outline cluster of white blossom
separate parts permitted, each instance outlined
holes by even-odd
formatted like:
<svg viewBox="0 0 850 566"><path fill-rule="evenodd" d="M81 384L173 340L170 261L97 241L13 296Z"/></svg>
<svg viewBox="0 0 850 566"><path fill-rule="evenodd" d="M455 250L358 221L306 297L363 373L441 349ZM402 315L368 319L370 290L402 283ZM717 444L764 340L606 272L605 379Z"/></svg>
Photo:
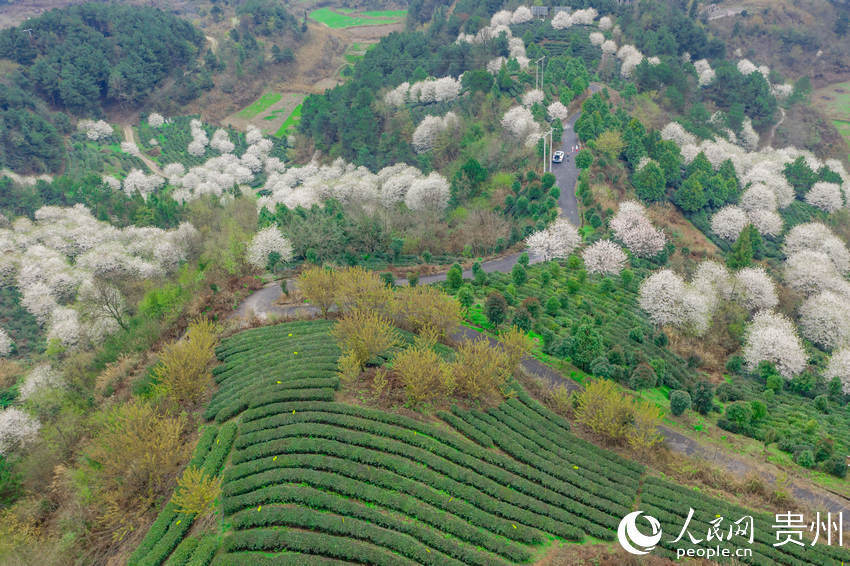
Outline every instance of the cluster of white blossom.
<svg viewBox="0 0 850 566"><path fill-rule="evenodd" d="M605 35L601 32L591 32L589 36L590 43L596 46L600 46L604 43L605 39Z"/></svg>
<svg viewBox="0 0 850 566"><path fill-rule="evenodd" d="M513 13L511 16L510 21L511 24L519 24L527 22L532 20L532 14L530 9L526 6L519 6Z"/></svg>
<svg viewBox="0 0 850 566"><path fill-rule="evenodd" d="M825 372L825 377L829 379L837 377L841 380L844 394L850 394L850 347L846 347L834 352L831 357Z"/></svg>
<svg viewBox="0 0 850 566"><path fill-rule="evenodd" d="M554 259L565 259L581 244L581 238L575 226L565 219L557 219L547 227L528 236L525 241L529 250L535 257L539 257L543 261Z"/></svg>
<svg viewBox="0 0 850 566"><path fill-rule="evenodd" d="M617 52L617 43L613 40L609 39L604 41L601 45L601 49L604 55L611 55Z"/></svg>
<svg viewBox="0 0 850 566"><path fill-rule="evenodd" d="M209 144L209 139L201 121L197 119L193 119L190 123L190 129L192 137L192 140L189 144L187 150L189 154L196 157L200 157L205 154L207 145Z"/></svg>
<svg viewBox="0 0 850 566"><path fill-rule="evenodd" d="M613 242L607 239L597 241L585 249L582 254L585 266L589 273L612 274L619 274L625 266L627 260L627 256L620 246Z"/></svg>
<svg viewBox="0 0 850 566"><path fill-rule="evenodd" d="M766 65L756 66L754 63L747 59L740 59L737 64L737 68L740 73L744 75L749 75L754 72L758 72L764 76L765 80L769 80L770 68Z"/></svg>
<svg viewBox="0 0 850 566"><path fill-rule="evenodd" d="M65 383L62 374L51 366L49 363L44 363L34 367L25 377L19 389L19 396L22 400L26 400L32 397L36 393L44 389L52 389L64 387Z"/></svg>
<svg viewBox="0 0 850 566"><path fill-rule="evenodd" d="M706 59L701 59L693 63L693 64L697 72L699 86L706 86L712 83L715 78L715 72L711 67L709 63Z"/></svg>
<svg viewBox="0 0 850 566"><path fill-rule="evenodd" d="M522 95L522 102L523 106L529 107L537 103L542 103L544 99L544 94L542 90L538 89L533 89L526 92Z"/></svg>
<svg viewBox="0 0 850 566"><path fill-rule="evenodd" d="M522 142L529 147L534 145L540 137L541 133L540 127L529 110L521 106L515 106L507 111L501 120L501 124L508 134L516 140Z"/></svg>
<svg viewBox="0 0 850 566"><path fill-rule="evenodd" d="M12 350L13 342L11 338L8 334L4 329L0 328L0 357L5 357L10 354Z"/></svg>
<svg viewBox="0 0 850 566"><path fill-rule="evenodd" d="M277 158L268 156L273 148L273 143L263 137L259 129L253 126L249 126L246 133L246 141L250 144L241 157L232 153L234 144L230 140L226 131L222 129L216 131L213 136L212 147L222 154L208 159L203 164L192 167L187 171L183 165L176 163L167 164L163 170L169 183L176 188L172 194L173 199L182 203L196 199L203 195L214 195L224 198L228 196L224 194L235 186L243 190L245 185L253 181L255 175L264 171L269 174L278 172L284 169L283 163ZM199 127L205 139L206 135L200 126L195 126L192 131L197 132Z"/></svg>
<svg viewBox="0 0 850 566"><path fill-rule="evenodd" d="M406 81L385 94L384 101L391 106L401 106L407 103L428 103L449 101L457 98L461 90L461 81L448 75L447 77L428 79L411 84Z"/></svg>
<svg viewBox="0 0 850 566"><path fill-rule="evenodd" d="M167 231L153 227L130 227L118 229L108 223L96 220L85 206L79 204L69 208L46 206L36 211L34 222L22 217L13 222L11 228L0 228L0 271L5 285L14 285L21 291L21 305L35 316L40 324L47 326L47 337L56 339L67 347L74 347L86 338L94 341L90 321L81 320L74 306L80 291L96 277L107 280L122 279L149 279L173 271L187 256L197 237L197 231L187 222L175 230Z"/></svg>
<svg viewBox="0 0 850 566"><path fill-rule="evenodd" d="M102 177L102 181L113 191L120 191L122 187L121 181L115 177L110 175L106 175Z"/></svg>
<svg viewBox="0 0 850 566"><path fill-rule="evenodd" d="M778 303L774 284L767 273L761 268L745 268L732 275L722 264L709 260L699 264L690 283L686 283L679 275L669 269L663 269L653 274L642 283L639 294L639 304L655 324L676 326L699 337L709 329L714 314L723 301L735 301L751 311L772 308Z"/></svg>
<svg viewBox="0 0 850 566"><path fill-rule="evenodd" d="M447 205L450 193L448 180L435 172L425 177L417 168L401 163L385 168L374 174L364 167L346 163L340 157L328 166L312 162L306 165L270 172L262 191L268 195L258 198L258 207L266 207L272 211L278 202L292 209L298 206L308 207L321 203L328 198L334 198L343 202L356 202L372 207L390 208L403 202L412 210L443 210Z"/></svg>
<svg viewBox="0 0 850 566"><path fill-rule="evenodd" d="M826 254L839 273L846 274L850 271L850 252L842 240L837 236L824 224L817 222L798 224L789 231L784 240L784 253L789 257L800 251L807 250L817 251Z"/></svg>
<svg viewBox="0 0 850 566"><path fill-rule="evenodd" d="M15 407L10 407L0 411L0 455L6 455L13 451L22 447L36 440L41 425L38 420L19 408Z"/></svg>
<svg viewBox="0 0 850 566"><path fill-rule="evenodd" d="M137 192L145 199L151 194L164 185L165 179L155 174L147 175L138 169L132 169L123 180L123 190L128 196L132 196ZM112 186L111 182L107 182Z"/></svg>
<svg viewBox="0 0 850 566"><path fill-rule="evenodd" d="M219 128L214 133L210 145L211 148L222 153L230 153L234 151L235 147L234 143L230 140L228 132L224 128Z"/></svg>
<svg viewBox="0 0 850 566"><path fill-rule="evenodd" d="M662 231L655 228L646 216L646 209L636 201L625 201L620 204L617 214L610 220L610 226L616 238L621 242L635 255L641 257L652 257L658 254L664 247L666 240Z"/></svg>
<svg viewBox="0 0 850 566"><path fill-rule="evenodd" d="M610 30L613 26L613 19L609 16L604 16L600 18L598 23L598 27L603 30Z"/></svg>
<svg viewBox="0 0 850 566"><path fill-rule="evenodd" d="M720 237L726 240L732 241L736 240L745 227L751 223L746 212L738 206L728 205L719 210L712 216L711 223L711 230Z"/></svg>
<svg viewBox="0 0 850 566"><path fill-rule="evenodd" d="M155 128L159 128L165 124L165 120L161 114L155 112L148 115L148 123L150 127Z"/></svg>
<svg viewBox="0 0 850 566"><path fill-rule="evenodd" d="M559 101L553 101L547 108L547 114L550 120L566 120L569 114L568 109L564 104Z"/></svg>
<svg viewBox="0 0 850 566"><path fill-rule="evenodd" d="M568 28L574 25L593 25L594 21L598 15L598 11L593 8L575 10L574 12L559 11L552 20L551 24L554 29L563 29ZM605 25L610 26L611 21L609 17Z"/></svg>
<svg viewBox="0 0 850 566"><path fill-rule="evenodd" d="M248 263L259 269L265 269L270 254L275 253L279 254L281 260L285 262L291 261L293 250L292 246L288 239L284 237L276 226L270 226L257 232L248 246L246 255Z"/></svg>
<svg viewBox="0 0 850 566"><path fill-rule="evenodd" d="M788 83L782 84L776 84L771 86L771 92L779 101L783 101L788 99L793 93L794 89L793 85Z"/></svg>
<svg viewBox="0 0 850 566"><path fill-rule="evenodd" d="M734 276L732 295L735 301L752 312L763 309L772 309L779 303L774 282L765 269L760 267L748 267L740 269Z"/></svg>
<svg viewBox="0 0 850 566"><path fill-rule="evenodd" d="M844 199L840 185L835 183L821 182L816 182L808 192L805 197L806 202L829 213L835 212L844 206Z"/></svg>
<svg viewBox="0 0 850 566"><path fill-rule="evenodd" d="M772 363L783 377L790 379L805 369L807 356L793 323L780 313L767 310L763 310L756 313L748 329L743 353L749 370L753 371L757 368L759 363L764 361Z"/></svg>
<svg viewBox="0 0 850 566"><path fill-rule="evenodd" d="M661 131L661 135L662 139L672 141L677 144L680 148L686 146L696 144L696 137L692 134L686 131L682 125L676 122L669 122Z"/></svg>
<svg viewBox="0 0 850 566"><path fill-rule="evenodd" d="M789 379L800 373L806 367L807 357L793 323L789 320L784 315L767 310L763 310L756 313L748 328L743 353L749 371L755 370L760 362L765 361L772 363L783 377Z"/></svg>
<svg viewBox="0 0 850 566"><path fill-rule="evenodd" d="M426 116L420 123L415 130L412 137L412 144L416 153L421 153L429 151L435 147L436 140L440 133L450 129L455 130L459 124L459 120L457 116L454 112L449 112L444 116Z"/></svg>
<svg viewBox="0 0 850 566"><path fill-rule="evenodd" d="M621 75L626 78L631 77L634 70L644 59L644 55L633 45L628 44L626 45L622 45L617 51L617 58L621 60Z"/></svg>
<svg viewBox="0 0 850 566"><path fill-rule="evenodd" d="M86 132L86 135L89 140L96 141L111 137L114 133L112 126L108 123L102 120L95 121L86 119L78 121L77 126L78 130Z"/></svg>
<svg viewBox="0 0 850 566"><path fill-rule="evenodd" d="M850 303L846 297L829 290L825 290L808 298L801 306L799 324L803 335L814 343L827 350L850 345Z"/></svg>

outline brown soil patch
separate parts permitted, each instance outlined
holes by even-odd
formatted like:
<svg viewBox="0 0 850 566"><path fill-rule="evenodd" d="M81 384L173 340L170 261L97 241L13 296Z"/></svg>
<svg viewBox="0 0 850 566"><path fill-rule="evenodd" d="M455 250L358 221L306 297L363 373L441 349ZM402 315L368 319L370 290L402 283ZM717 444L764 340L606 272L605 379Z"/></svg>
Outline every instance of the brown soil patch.
<svg viewBox="0 0 850 566"><path fill-rule="evenodd" d="M654 225L662 227L678 248L685 247L689 248L691 254L707 258L719 255L719 249L705 235L683 216L679 210L669 203L652 205L648 210L648 216Z"/></svg>

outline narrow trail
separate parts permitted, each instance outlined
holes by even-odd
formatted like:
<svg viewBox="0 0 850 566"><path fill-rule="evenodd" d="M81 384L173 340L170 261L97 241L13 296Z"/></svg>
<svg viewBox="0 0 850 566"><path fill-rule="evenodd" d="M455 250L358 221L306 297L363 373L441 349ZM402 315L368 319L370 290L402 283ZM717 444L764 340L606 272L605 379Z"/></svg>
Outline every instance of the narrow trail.
<svg viewBox="0 0 850 566"><path fill-rule="evenodd" d="M786 113L784 109L780 107L781 118L772 126L770 132L764 145L767 147L771 147L772 146L777 128L783 123L786 117Z"/></svg>
<svg viewBox="0 0 850 566"><path fill-rule="evenodd" d="M146 155L140 152L136 156L143 161L152 172L160 176L165 177L165 175L157 164ZM135 139L134 132L132 126L126 123L123 127L125 141L133 143L137 143Z"/></svg>

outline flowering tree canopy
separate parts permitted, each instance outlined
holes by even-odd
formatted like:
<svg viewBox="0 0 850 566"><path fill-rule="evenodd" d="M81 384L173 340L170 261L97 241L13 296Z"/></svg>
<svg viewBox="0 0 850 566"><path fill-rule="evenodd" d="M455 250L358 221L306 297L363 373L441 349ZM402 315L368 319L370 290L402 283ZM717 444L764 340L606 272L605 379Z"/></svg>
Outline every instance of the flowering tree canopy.
<svg viewBox="0 0 850 566"><path fill-rule="evenodd" d="M164 125L165 121L162 115L155 112L148 115L148 125L154 128L159 128Z"/></svg>
<svg viewBox="0 0 850 566"><path fill-rule="evenodd" d="M685 292L685 284L682 278L670 269L662 269L647 277L641 284L639 290L639 304L653 322L658 325L679 325L683 319L685 310L683 299Z"/></svg>
<svg viewBox="0 0 850 566"><path fill-rule="evenodd" d="M10 407L0 411L0 455L6 455L13 451L30 443L36 439L40 428L40 423L33 417L24 411L16 407Z"/></svg>
<svg viewBox="0 0 850 566"><path fill-rule="evenodd" d="M773 363L782 376L789 379L800 373L805 368L807 361L805 352L792 322L787 319L784 315L765 310L757 312L748 328L746 341L743 350L743 354L750 372L755 370L760 362L765 361Z"/></svg>
<svg viewBox="0 0 850 566"><path fill-rule="evenodd" d="M712 231L720 237L729 241L733 241L737 239L741 232L750 222L745 211L737 206L733 205L727 205L716 212L712 217L711 223Z"/></svg>
<svg viewBox="0 0 850 566"><path fill-rule="evenodd" d="M838 377L842 383L844 394L850 394L850 347L846 347L839 350L835 351L831 357L824 375L828 379Z"/></svg>
<svg viewBox="0 0 850 566"><path fill-rule="evenodd" d="M589 273L612 274L617 274L625 267L627 256L619 246L610 240L600 240L585 249L582 255L584 261L585 267Z"/></svg>
<svg viewBox="0 0 850 566"><path fill-rule="evenodd" d="M21 399L26 400L30 398L36 393L47 388L58 388L63 387L65 383L61 373L55 369L48 363L44 363L36 366L26 375L23 383L19 389L19 395Z"/></svg>
<svg viewBox="0 0 850 566"><path fill-rule="evenodd" d="M102 120L94 121L85 119L78 121L77 126L78 130L86 132L86 135L89 140L96 141L113 136L114 130L110 124Z"/></svg>
<svg viewBox="0 0 850 566"><path fill-rule="evenodd" d="M811 341L827 350L850 345L850 305L847 298L832 291L826 290L808 298L800 308L800 318L799 322L803 335Z"/></svg>
<svg viewBox="0 0 850 566"><path fill-rule="evenodd" d="M523 142L527 145L532 145L536 142L540 135L540 128L529 110L521 106L515 106L506 112L501 121L503 128L514 138L519 141Z"/></svg>
<svg viewBox="0 0 850 566"><path fill-rule="evenodd" d="M808 192L805 197L806 202L829 213L835 212L843 207L844 201L840 185L834 183L816 182Z"/></svg>
<svg viewBox="0 0 850 566"><path fill-rule="evenodd" d="M257 232L252 239L248 247L246 257L249 264L259 269L265 269L269 261L269 256L273 253L277 253L281 261L288 262L292 260L293 249L291 244L288 239L284 237L276 226L269 226Z"/></svg>
<svg viewBox="0 0 850 566"><path fill-rule="evenodd" d="M532 14L530 9L526 6L519 6L513 13L510 20L510 24L519 24L527 22L532 19Z"/></svg>
<svg viewBox="0 0 850 566"><path fill-rule="evenodd" d="M621 203L617 214L611 219L610 226L616 237L620 241L633 253L640 257L653 257L663 250L666 241L663 232L655 228L645 214L645 208L635 201L626 201Z"/></svg>
<svg viewBox="0 0 850 566"><path fill-rule="evenodd" d="M784 242L784 252L789 257L798 252L805 250L817 251L826 254L840 273L846 274L850 269L850 252L842 241L824 224L817 222L799 224L794 227L786 234Z"/></svg>
<svg viewBox="0 0 850 566"><path fill-rule="evenodd" d="M536 103L542 103L544 99L544 94L542 90L538 89L534 89L524 93L522 97L522 101L524 106L531 106Z"/></svg>
<svg viewBox="0 0 850 566"><path fill-rule="evenodd" d="M577 248L581 241L578 231L570 222L564 219L558 219L545 229L531 234L526 239L526 244L531 253L545 261L557 258L562 259L566 258Z"/></svg>
<svg viewBox="0 0 850 566"><path fill-rule="evenodd" d="M774 282L766 271L761 267L747 267L740 270L734 275L733 297L741 305L751 311L774 308L778 303Z"/></svg>
<svg viewBox="0 0 850 566"><path fill-rule="evenodd" d="M449 112L444 116L426 116L417 127L412 136L412 143L414 150L418 153L429 151L434 148L437 137L440 133L449 129L456 129L460 123L455 112Z"/></svg>
<svg viewBox="0 0 850 566"><path fill-rule="evenodd" d="M547 113L551 121L552 120L563 120L567 119L568 115L568 110L566 106L559 101L555 101L547 107Z"/></svg>
<svg viewBox="0 0 850 566"><path fill-rule="evenodd" d="M8 334L4 329L0 328L0 357L7 357L11 353L13 345L13 341Z"/></svg>

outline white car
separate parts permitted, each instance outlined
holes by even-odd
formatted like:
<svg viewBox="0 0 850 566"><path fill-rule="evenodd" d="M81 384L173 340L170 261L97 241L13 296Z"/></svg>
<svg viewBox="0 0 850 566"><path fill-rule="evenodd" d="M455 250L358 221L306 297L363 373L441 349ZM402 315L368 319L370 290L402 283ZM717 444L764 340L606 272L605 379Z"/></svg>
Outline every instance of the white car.
<svg viewBox="0 0 850 566"><path fill-rule="evenodd" d="M565 155L564 151L554 151L552 158L552 162L557 163L561 163L563 160Z"/></svg>

